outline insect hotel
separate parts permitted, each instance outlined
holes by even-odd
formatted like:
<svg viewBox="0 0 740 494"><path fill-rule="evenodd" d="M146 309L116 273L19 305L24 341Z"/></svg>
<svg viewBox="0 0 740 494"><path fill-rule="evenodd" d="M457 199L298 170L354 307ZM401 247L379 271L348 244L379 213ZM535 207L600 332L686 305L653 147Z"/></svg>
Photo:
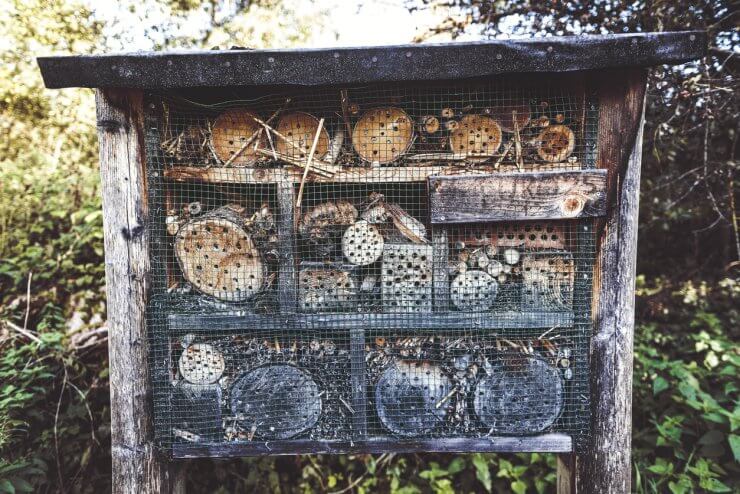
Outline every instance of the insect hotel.
<svg viewBox="0 0 740 494"><path fill-rule="evenodd" d="M589 481L618 487L629 475L631 355L640 141L647 65L684 62L704 53L702 33L671 33L320 50L240 50L40 58L47 87L96 87L103 187L111 369L114 473L129 485L163 486L176 480L172 458L318 453L389 452L560 452L561 487L573 481L577 455Z"/></svg>

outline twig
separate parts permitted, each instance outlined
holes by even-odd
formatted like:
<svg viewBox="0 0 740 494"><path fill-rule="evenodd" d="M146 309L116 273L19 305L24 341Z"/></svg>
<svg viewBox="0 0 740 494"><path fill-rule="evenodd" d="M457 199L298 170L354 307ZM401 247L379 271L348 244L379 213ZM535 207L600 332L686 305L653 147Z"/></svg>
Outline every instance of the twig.
<svg viewBox="0 0 740 494"><path fill-rule="evenodd" d="M8 320L5 320L4 323L6 325L11 329L15 331L37 343L42 344L42 340L36 336L33 332L20 327Z"/></svg>
<svg viewBox="0 0 740 494"><path fill-rule="evenodd" d="M512 115L514 130L515 153L517 170L521 171L523 167L522 148L521 139L519 129L519 125L517 119L517 114L516 110L512 110Z"/></svg>
<svg viewBox="0 0 740 494"><path fill-rule="evenodd" d="M495 163L494 166L495 169L498 170L502 162L511 149L515 141L511 140L505 145L505 146L501 154Z"/></svg>
<svg viewBox="0 0 740 494"><path fill-rule="evenodd" d="M64 364L64 374L63 381L57 404L55 413L53 430L54 438L55 458L57 469L57 474L60 488L60 492L66 492L62 475L61 464L59 455L58 438L58 421L62 400L67 383L68 377L67 367Z"/></svg>
<svg viewBox="0 0 740 494"><path fill-rule="evenodd" d="M341 397L339 397L339 399L341 402L348 410L351 414L355 414L355 412L353 408Z"/></svg>
<svg viewBox="0 0 740 494"><path fill-rule="evenodd" d="M340 90L341 102L342 115L343 121L345 125L348 136L351 138L352 132L349 120L349 116L348 107L349 104L348 91L345 89Z"/></svg>
<svg viewBox="0 0 740 494"><path fill-rule="evenodd" d="M306 165L301 182L299 189L298 196L296 202L296 208L300 208L302 197L307 176L313 160L313 158L319 139L324 123L324 118L321 118L308 156Z"/></svg>
<svg viewBox="0 0 740 494"><path fill-rule="evenodd" d="M27 284L26 310L25 315L23 329L27 330L28 326L28 322L30 313L31 289L31 285L33 273L31 270L29 273Z"/></svg>
<svg viewBox="0 0 740 494"><path fill-rule="evenodd" d="M264 129L260 128L254 132L231 157L225 162L223 164L224 167L229 166L236 158L240 156L253 141L260 135L263 130Z"/></svg>
<svg viewBox="0 0 740 494"><path fill-rule="evenodd" d="M283 161L291 165L304 169L306 165L303 162L278 152L276 152L279 161ZM337 172L333 170L328 170L322 167L314 165L311 170L311 172L319 176L326 178L330 178ZM257 149L257 153L261 155L268 156L272 156L272 153L270 151L263 149Z"/></svg>
<svg viewBox="0 0 740 494"><path fill-rule="evenodd" d="M438 401L435 405L435 409L438 409L455 394L458 390L457 386L454 386L450 392L445 396Z"/></svg>

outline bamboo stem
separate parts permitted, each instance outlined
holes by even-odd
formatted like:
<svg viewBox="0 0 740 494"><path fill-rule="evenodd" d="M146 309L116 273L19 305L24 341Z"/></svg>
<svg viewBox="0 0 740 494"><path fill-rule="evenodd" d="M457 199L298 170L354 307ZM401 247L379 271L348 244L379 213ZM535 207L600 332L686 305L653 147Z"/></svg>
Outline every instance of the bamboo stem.
<svg viewBox="0 0 740 494"><path fill-rule="evenodd" d="M300 186L296 202L296 208L300 208L302 197L307 176L313 160L314 155L319 139L324 123L324 118L321 118L309 153Z"/></svg>

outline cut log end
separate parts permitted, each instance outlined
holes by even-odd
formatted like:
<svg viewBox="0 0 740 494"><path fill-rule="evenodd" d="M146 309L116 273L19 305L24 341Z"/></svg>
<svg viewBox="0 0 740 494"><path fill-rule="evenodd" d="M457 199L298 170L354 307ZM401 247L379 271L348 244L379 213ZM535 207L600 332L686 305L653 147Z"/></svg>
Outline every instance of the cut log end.
<svg viewBox="0 0 740 494"><path fill-rule="evenodd" d="M362 160L372 163L385 164L394 161L407 152L413 141L414 129L413 121L402 109L394 107L386 107L372 109L365 112L356 124L352 134L352 140L355 150Z"/></svg>
<svg viewBox="0 0 740 494"><path fill-rule="evenodd" d="M262 128L255 119L259 117L248 109L239 108L229 110L219 115L215 120L212 127L211 138L214 151L220 160L225 163L229 163L236 166L243 166L252 165L256 160L258 156L250 142L260 138L255 136Z"/></svg>

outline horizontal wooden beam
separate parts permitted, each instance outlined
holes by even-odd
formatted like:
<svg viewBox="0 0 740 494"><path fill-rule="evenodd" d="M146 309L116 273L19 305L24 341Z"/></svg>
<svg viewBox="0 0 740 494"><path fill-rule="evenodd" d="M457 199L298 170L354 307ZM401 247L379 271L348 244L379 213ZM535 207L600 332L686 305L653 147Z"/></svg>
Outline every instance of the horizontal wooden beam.
<svg viewBox="0 0 740 494"><path fill-rule="evenodd" d="M503 221L548 220L604 216L606 212L606 170L575 170L571 171L493 174L478 176L434 176L429 178L429 195L432 223L439 224Z"/></svg>
<svg viewBox="0 0 740 494"><path fill-rule="evenodd" d="M495 172L493 165L477 165L473 168L458 165L442 164L438 161L434 161L405 166L370 167L364 166L346 166L330 178L309 174L306 181L321 183L359 183L382 182L398 183L411 182L423 182L433 175L475 176L489 174ZM225 167L203 166L171 166L164 169L165 178L178 182L233 183L237 184L246 183L272 183L289 182L300 183L302 179L302 169L287 166L281 167ZM546 167L550 169L573 167L565 162L545 165L537 164L524 164L525 170Z"/></svg>
<svg viewBox="0 0 740 494"><path fill-rule="evenodd" d="M173 444L173 458L224 457L236 457L266 455L323 454L368 454L392 452L397 453L426 452L449 452L453 453L486 452L508 453L521 452L537 452L566 453L572 451L572 439L568 435L556 433L535 436L517 437L448 438L414 439L391 437L380 438L363 441L324 441L303 439L262 442L240 442L213 444L207 443Z"/></svg>
<svg viewBox="0 0 740 494"><path fill-rule="evenodd" d="M366 313L294 314L274 315L256 314L236 309L233 313L188 313L180 312L170 313L168 317L170 328L175 332L210 330L225 332L279 328L287 330L325 330L329 329L346 330L353 328L400 330L408 329L419 330L446 330L485 329L495 330L560 327L564 328L571 327L573 323L573 313L569 311L537 312L518 312L514 311L482 313L449 312L445 313Z"/></svg>

